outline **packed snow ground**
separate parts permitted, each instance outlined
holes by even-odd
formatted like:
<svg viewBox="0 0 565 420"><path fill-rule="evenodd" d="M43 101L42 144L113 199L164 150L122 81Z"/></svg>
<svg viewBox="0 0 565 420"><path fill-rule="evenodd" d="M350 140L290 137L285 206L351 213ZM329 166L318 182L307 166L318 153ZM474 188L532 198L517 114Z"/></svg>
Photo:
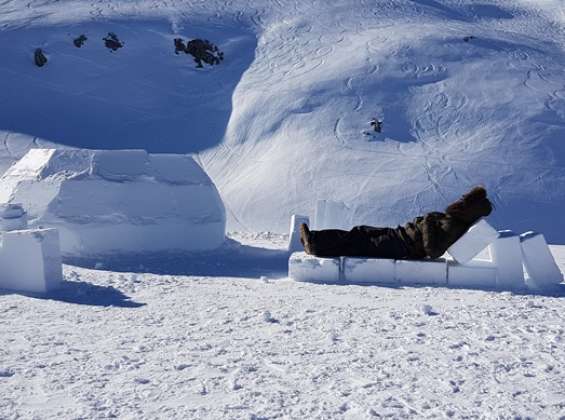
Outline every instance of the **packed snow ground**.
<svg viewBox="0 0 565 420"><path fill-rule="evenodd" d="M229 265L217 266L212 261L226 261L225 255L196 268L179 258L136 269L137 273L95 270L65 265L68 283L62 291L46 299L7 293L0 296L0 419L33 418L165 418L169 419L266 418L453 418L558 418L565 415L565 294L546 296L437 288L399 288L302 284L287 279L282 237L274 235L234 235L247 246L232 242L222 252L232 257ZM561 270L565 270L565 246L553 246Z"/></svg>

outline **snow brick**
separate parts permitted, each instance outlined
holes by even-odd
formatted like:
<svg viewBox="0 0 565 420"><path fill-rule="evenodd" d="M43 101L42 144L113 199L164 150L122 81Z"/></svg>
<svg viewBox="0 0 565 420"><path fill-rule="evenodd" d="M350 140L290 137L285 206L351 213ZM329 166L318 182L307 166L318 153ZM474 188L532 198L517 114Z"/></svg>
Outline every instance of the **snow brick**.
<svg viewBox="0 0 565 420"><path fill-rule="evenodd" d="M316 230L331 229L337 229L350 230L349 221L349 210L343 202L338 202L330 200L317 200L315 219L314 221Z"/></svg>
<svg viewBox="0 0 565 420"><path fill-rule="evenodd" d="M393 285L398 283L395 276L395 260L389 259L348 258L343 258L343 271L345 281L349 283L361 283L382 284Z"/></svg>
<svg viewBox="0 0 565 420"><path fill-rule="evenodd" d="M27 215L23 209L22 204L0 204L0 231L4 231L21 230L27 228Z"/></svg>
<svg viewBox="0 0 565 420"><path fill-rule="evenodd" d="M416 285L420 284L439 285L447 285L447 264L446 260L440 259L435 260L396 260L396 278L401 285Z"/></svg>
<svg viewBox="0 0 565 420"><path fill-rule="evenodd" d="M479 221L472 226L471 226L467 232L452 245L447 251L459 264L464 264L474 258L478 253L484 249L498 237L498 232L493 228L483 219Z"/></svg>
<svg viewBox="0 0 565 420"><path fill-rule="evenodd" d="M290 252L299 252L303 250L303 246L300 240L300 225L304 223L305 224L309 225L309 218L306 216L296 215L292 215L291 218L289 235L288 250Z"/></svg>
<svg viewBox="0 0 565 420"><path fill-rule="evenodd" d="M550 251L543 234L531 231L523 234L520 237L522 256L528 277L526 281L527 286L532 289L539 289L550 288L555 286L562 282L563 276L558 267Z"/></svg>
<svg viewBox="0 0 565 420"><path fill-rule="evenodd" d="M289 277L294 280L301 282L324 283L340 283L340 279L341 265L340 258L321 258L309 255L303 252L292 253L289 259Z"/></svg>
<svg viewBox="0 0 565 420"><path fill-rule="evenodd" d="M62 280L62 266L59 243L59 237L56 229L32 229L1 233L2 244L0 250L0 288L35 293L45 293L58 288Z"/></svg>
<svg viewBox="0 0 565 420"><path fill-rule="evenodd" d="M497 269L497 288L504 290L517 290L525 287L522 259L522 253L520 243L520 236L509 230L499 231L499 236L494 242L489 245L489 249L492 260Z"/></svg>
<svg viewBox="0 0 565 420"><path fill-rule="evenodd" d="M448 264L448 286L451 287L474 288L482 288L494 289L497 284L497 269L494 263L484 260L472 260L464 265L451 261Z"/></svg>

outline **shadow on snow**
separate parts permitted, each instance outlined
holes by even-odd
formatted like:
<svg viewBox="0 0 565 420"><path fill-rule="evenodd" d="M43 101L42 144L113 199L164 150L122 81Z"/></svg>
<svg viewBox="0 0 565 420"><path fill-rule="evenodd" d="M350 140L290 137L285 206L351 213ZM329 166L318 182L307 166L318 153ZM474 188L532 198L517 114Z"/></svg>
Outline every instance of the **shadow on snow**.
<svg viewBox="0 0 565 420"><path fill-rule="evenodd" d="M187 153L197 152L217 145L223 137L232 111L232 95L242 75L253 61L257 42L254 34L242 26L228 25L223 26L192 23L176 34L171 28L171 24L164 21L96 21L67 26L46 26L3 30L0 45L3 57L0 66L0 130L20 133L72 147L111 149L143 148L150 152ZM209 39L225 53L225 59L220 65L197 68L192 56L182 53L175 55L174 37ZM105 47L103 38L113 31L123 43L123 47L114 52ZM33 62L35 48L42 48L49 60L43 68L37 68ZM81 48L74 47L73 40L83 33L89 38Z"/></svg>
<svg viewBox="0 0 565 420"><path fill-rule="evenodd" d="M134 308L144 306L146 304L132 301L129 297L119 290L110 286L101 286L82 281L71 280L63 282L61 288L55 291L50 292L47 294L38 294L22 292L0 291L0 295L17 294L43 300L51 300L82 305L109 307Z"/></svg>
<svg viewBox="0 0 565 420"><path fill-rule="evenodd" d="M84 258L80 257L66 258L65 263L86 268L100 268L106 270L122 272L149 273L163 275L257 278L262 276L276 278L287 277L289 252L282 250L276 250L243 245L228 239L223 247L214 251L198 253L149 253L113 256L101 258Z"/></svg>

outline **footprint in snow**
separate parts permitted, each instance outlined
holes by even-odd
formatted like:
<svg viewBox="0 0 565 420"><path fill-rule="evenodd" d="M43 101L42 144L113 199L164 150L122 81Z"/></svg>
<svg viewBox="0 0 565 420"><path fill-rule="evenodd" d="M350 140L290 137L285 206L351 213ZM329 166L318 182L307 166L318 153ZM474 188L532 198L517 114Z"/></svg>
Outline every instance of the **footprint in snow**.
<svg viewBox="0 0 565 420"><path fill-rule="evenodd" d="M269 311L265 311L263 314L263 320L269 323L280 323L280 321L274 318Z"/></svg>

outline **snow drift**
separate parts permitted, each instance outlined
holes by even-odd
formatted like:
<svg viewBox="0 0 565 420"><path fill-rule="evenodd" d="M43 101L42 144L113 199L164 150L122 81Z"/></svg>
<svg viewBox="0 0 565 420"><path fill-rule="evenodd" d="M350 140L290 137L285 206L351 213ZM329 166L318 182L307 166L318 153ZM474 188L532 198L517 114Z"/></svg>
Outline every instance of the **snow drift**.
<svg viewBox="0 0 565 420"><path fill-rule="evenodd" d="M59 229L63 256L76 256L180 250L191 251L214 249L223 243L225 234L225 216L224 207L217 190L211 180L191 157L184 155L153 155L140 150L108 151L45 149L32 149L5 173L0 182L0 202L22 203L28 214L30 227L54 227Z"/></svg>

